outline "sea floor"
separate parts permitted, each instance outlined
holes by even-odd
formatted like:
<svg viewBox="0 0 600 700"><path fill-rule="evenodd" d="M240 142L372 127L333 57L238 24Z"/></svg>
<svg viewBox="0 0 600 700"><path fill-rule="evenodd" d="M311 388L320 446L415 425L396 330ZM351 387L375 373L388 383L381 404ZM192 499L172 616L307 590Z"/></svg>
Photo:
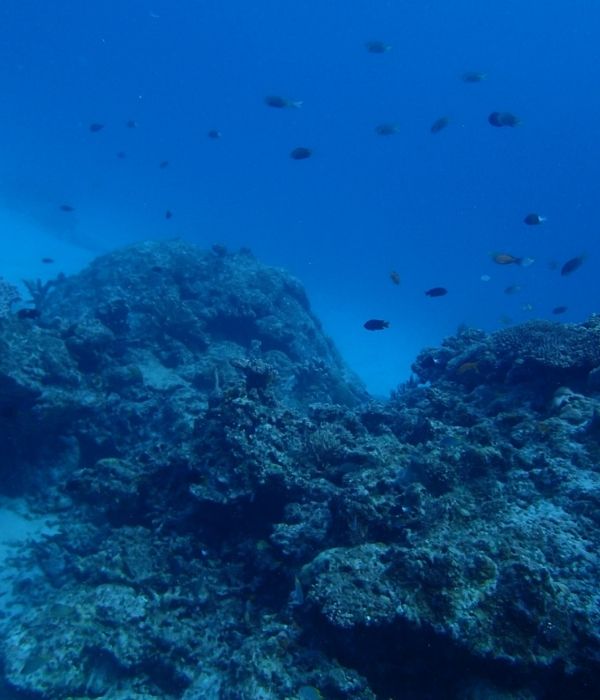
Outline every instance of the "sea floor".
<svg viewBox="0 0 600 700"><path fill-rule="evenodd" d="M19 561L19 550L25 544L56 532L56 524L52 519L31 511L25 499L17 499L0 496L0 615L9 615L14 604L12 593L14 582L17 577L21 578L28 573L23 563Z"/></svg>

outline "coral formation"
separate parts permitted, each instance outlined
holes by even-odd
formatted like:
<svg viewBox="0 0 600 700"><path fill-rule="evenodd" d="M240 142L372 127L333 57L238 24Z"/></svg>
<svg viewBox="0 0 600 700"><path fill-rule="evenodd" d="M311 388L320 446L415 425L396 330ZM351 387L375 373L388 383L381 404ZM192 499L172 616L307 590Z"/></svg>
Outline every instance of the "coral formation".
<svg viewBox="0 0 600 700"><path fill-rule="evenodd" d="M534 322L488 335L468 328L419 354L414 365L415 379L399 388L388 401L373 402L325 337L299 283L281 271L263 267L248 252L202 251L181 242L140 244L97 259L87 270L52 287L37 319L25 322L8 313L0 327L0 472L5 493L25 495L37 510L54 514L59 531L18 551L22 574L14 581L10 610L0 622L0 649L7 688L30 697L213 699L352 698L595 697L600 666L600 609L597 582L600 571L600 323L597 316L578 326Z"/></svg>

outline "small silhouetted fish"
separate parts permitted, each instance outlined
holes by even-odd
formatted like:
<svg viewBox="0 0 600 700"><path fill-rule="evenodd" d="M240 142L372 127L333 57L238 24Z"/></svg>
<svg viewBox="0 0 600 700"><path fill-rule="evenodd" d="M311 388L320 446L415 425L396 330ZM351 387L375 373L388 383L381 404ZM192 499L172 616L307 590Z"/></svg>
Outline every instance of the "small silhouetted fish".
<svg viewBox="0 0 600 700"><path fill-rule="evenodd" d="M124 159L126 158L126 154L124 151L120 151L115 155L120 159Z"/></svg>
<svg viewBox="0 0 600 700"><path fill-rule="evenodd" d="M128 128L136 128L138 125L136 121L131 119L126 122L127 129Z"/></svg>
<svg viewBox="0 0 600 700"><path fill-rule="evenodd" d="M50 264L54 263L54 259L50 257L43 257L41 260L42 263L46 264Z"/></svg>
<svg viewBox="0 0 600 700"><path fill-rule="evenodd" d="M552 309L552 314L556 315L560 315L565 313L568 309L568 307L566 306L558 306Z"/></svg>
<svg viewBox="0 0 600 700"><path fill-rule="evenodd" d="M294 100L275 95L274 95L264 97L264 103L268 106L279 109L290 108L297 108L301 107L303 103L302 101Z"/></svg>
<svg viewBox="0 0 600 700"><path fill-rule="evenodd" d="M529 213L524 217L523 222L527 225L538 225L542 223L546 220L546 217L543 217L536 213Z"/></svg>
<svg viewBox="0 0 600 700"><path fill-rule="evenodd" d="M170 210L166 210L165 214L165 218L167 219L171 219L173 215L171 211Z"/></svg>
<svg viewBox="0 0 600 700"><path fill-rule="evenodd" d="M305 159L310 158L312 154L312 150L308 148L304 147L295 147L290 153L290 157L295 160L301 160Z"/></svg>
<svg viewBox="0 0 600 700"><path fill-rule="evenodd" d="M569 260L562 266L560 274L563 276L567 276L571 274L578 269L583 264L585 257L584 255L580 255Z"/></svg>
<svg viewBox="0 0 600 700"><path fill-rule="evenodd" d="M59 206L60 210L67 213L70 213L76 210L74 207L66 203Z"/></svg>
<svg viewBox="0 0 600 700"><path fill-rule="evenodd" d="M155 265L151 267L151 271L157 273L158 273L162 272L164 268L162 266L158 265Z"/></svg>
<svg viewBox="0 0 600 700"><path fill-rule="evenodd" d="M492 255L492 260L497 264L501 265L516 264L521 265L523 259L519 257L516 257L510 254L504 253L496 253Z"/></svg>
<svg viewBox="0 0 600 700"><path fill-rule="evenodd" d="M435 134L446 128L449 123L449 118L444 116L438 119L431 125L430 130L431 134Z"/></svg>
<svg viewBox="0 0 600 700"><path fill-rule="evenodd" d="M517 284L507 286L504 290L504 293L508 295L512 295L517 293L521 291L522 287L521 286Z"/></svg>
<svg viewBox="0 0 600 700"><path fill-rule="evenodd" d="M401 279L399 274L397 271L393 271L391 272L390 273L390 278L392 282L396 285L400 285Z"/></svg>
<svg viewBox="0 0 600 700"><path fill-rule="evenodd" d="M376 319L371 319L364 323L364 328L370 331L377 331L385 329L389 327L389 322L384 320Z"/></svg>
<svg viewBox="0 0 600 700"><path fill-rule="evenodd" d="M40 314L40 310L33 308L26 308L20 309L17 313L17 317L20 319L34 319L39 318Z"/></svg>
<svg viewBox="0 0 600 700"><path fill-rule="evenodd" d="M392 47L388 44L384 42L376 40L372 40L365 43L366 48L369 53L378 54L382 54L386 53L390 51Z"/></svg>
<svg viewBox="0 0 600 700"><path fill-rule="evenodd" d="M216 129L212 129L210 130L209 130L207 136L211 139L219 139L222 135L220 131Z"/></svg>
<svg viewBox="0 0 600 700"><path fill-rule="evenodd" d="M93 123L89 125L89 130L94 133L101 131L104 127L104 124L98 123Z"/></svg>
<svg viewBox="0 0 600 700"><path fill-rule="evenodd" d="M375 127L376 133L381 136L389 136L398 133L399 128L396 124L392 123L383 123Z"/></svg>
<svg viewBox="0 0 600 700"><path fill-rule="evenodd" d="M492 126L499 127L514 127L520 125L520 119L513 114L508 112L492 112L488 117L488 121Z"/></svg>
<svg viewBox="0 0 600 700"><path fill-rule="evenodd" d="M440 297L445 295L449 292L446 288L440 287L435 287L426 291L425 294L426 295L430 297Z"/></svg>
<svg viewBox="0 0 600 700"><path fill-rule="evenodd" d="M164 169L168 167L169 166L169 162L168 160L164 160L159 163L159 167L160 169Z"/></svg>
<svg viewBox="0 0 600 700"><path fill-rule="evenodd" d="M462 81L466 83L479 83L483 81L487 78L487 74L482 72L472 71L468 71L463 73L461 77Z"/></svg>

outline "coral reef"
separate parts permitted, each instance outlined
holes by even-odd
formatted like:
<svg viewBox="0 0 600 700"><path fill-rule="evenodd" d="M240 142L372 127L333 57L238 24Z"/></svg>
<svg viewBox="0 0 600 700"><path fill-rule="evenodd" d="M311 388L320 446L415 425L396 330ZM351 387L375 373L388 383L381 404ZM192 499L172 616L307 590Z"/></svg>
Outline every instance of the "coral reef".
<svg viewBox="0 0 600 700"><path fill-rule="evenodd" d="M600 318L576 326L534 322L488 335L469 328L418 354L414 378L385 401L373 402L325 337L300 285L285 273L262 266L247 251L201 250L177 242L140 244L97 259L87 270L54 286L34 320L8 314L0 326L0 472L4 493L25 496L37 511L54 514L58 531L15 552L20 570L0 625L0 648L5 686L21 696L45 698L169 699L422 698L595 698L600 670L600 466Z"/></svg>

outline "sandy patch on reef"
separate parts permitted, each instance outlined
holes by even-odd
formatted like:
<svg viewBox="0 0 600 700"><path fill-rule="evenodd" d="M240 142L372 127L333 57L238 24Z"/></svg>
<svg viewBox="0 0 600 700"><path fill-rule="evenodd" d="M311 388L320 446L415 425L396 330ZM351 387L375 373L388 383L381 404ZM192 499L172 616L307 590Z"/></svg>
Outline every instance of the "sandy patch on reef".
<svg viewBox="0 0 600 700"><path fill-rule="evenodd" d="M0 614L10 612L13 584L17 575L22 577L24 573L19 561L19 549L26 543L56 532L57 524L50 518L31 513L24 499L13 499L0 496Z"/></svg>

